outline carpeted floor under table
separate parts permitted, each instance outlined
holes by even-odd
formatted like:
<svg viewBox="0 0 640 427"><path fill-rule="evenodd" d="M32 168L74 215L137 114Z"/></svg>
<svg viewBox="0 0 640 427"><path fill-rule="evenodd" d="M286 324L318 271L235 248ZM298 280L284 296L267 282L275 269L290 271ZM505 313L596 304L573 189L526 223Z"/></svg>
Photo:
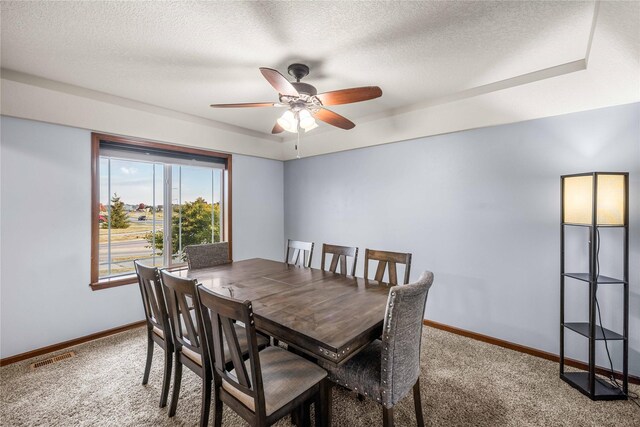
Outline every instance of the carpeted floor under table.
<svg viewBox="0 0 640 427"><path fill-rule="evenodd" d="M425 420L428 426L640 426L640 408L628 401L593 402L559 379L558 364L425 326L423 333L421 381ZM158 408L161 381L162 353L157 347L148 386L141 386L146 350L146 340L144 328L133 330L74 347L76 357L31 371L28 365L49 355L0 368L0 426L192 426L198 424L200 407L200 379L187 369L183 370L182 390L176 416L172 419L167 418L167 408ZM370 401L359 402L354 394L334 387L333 426L368 427L382 425L381 407ZM396 426L416 426L412 398L410 393L394 410ZM223 426L245 426L245 422L225 406ZM287 417L279 422L278 426L291 425ZM640 387L631 385L630 389L637 394Z"/></svg>

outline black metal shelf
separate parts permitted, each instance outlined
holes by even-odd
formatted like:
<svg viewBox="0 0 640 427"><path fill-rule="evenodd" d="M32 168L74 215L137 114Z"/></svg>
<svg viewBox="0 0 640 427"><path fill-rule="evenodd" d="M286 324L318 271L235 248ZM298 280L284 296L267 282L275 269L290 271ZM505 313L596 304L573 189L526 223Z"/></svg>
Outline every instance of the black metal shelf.
<svg viewBox="0 0 640 427"><path fill-rule="evenodd" d="M621 279L612 278L604 275L599 275L597 281L598 284L626 284L627 282ZM586 282L590 282L591 278L589 273L564 273L563 276Z"/></svg>
<svg viewBox="0 0 640 427"><path fill-rule="evenodd" d="M571 223L562 223L562 225L570 226L585 227L590 228L594 226L592 224ZM626 226L622 225L612 225L600 224L595 226L597 228L623 228Z"/></svg>
<svg viewBox="0 0 640 427"><path fill-rule="evenodd" d="M624 336L617 333L606 328L601 328L599 325L596 325L596 333L595 340L604 340L605 338L608 340L623 340L626 338ZM590 337L589 324L588 322L566 322L563 326L575 332L588 338ZM604 337L602 332L604 330Z"/></svg>
<svg viewBox="0 0 640 427"><path fill-rule="evenodd" d="M589 372L566 372L560 375L562 379L582 393L594 400L626 400L627 396L620 389L616 388L599 378L595 377L595 394L592 396L589 390Z"/></svg>

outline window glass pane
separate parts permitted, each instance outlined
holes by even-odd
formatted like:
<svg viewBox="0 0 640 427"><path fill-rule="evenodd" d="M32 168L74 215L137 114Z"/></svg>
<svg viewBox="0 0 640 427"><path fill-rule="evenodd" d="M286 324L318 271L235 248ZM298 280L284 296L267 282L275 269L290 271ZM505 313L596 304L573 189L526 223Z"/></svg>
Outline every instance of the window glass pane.
<svg viewBox="0 0 640 427"><path fill-rule="evenodd" d="M177 263L185 261L184 252L184 247L189 245L216 242L220 241L220 198L219 183L221 170L217 169L189 166L183 166L173 165L172 170L172 262Z"/></svg>
<svg viewBox="0 0 640 427"><path fill-rule="evenodd" d="M222 206L222 176L224 171L220 169L212 169L213 181L213 191L212 195L213 205L213 212L214 242L219 242L223 241L223 236L222 217L223 213Z"/></svg>
<svg viewBox="0 0 640 427"><path fill-rule="evenodd" d="M109 160L105 158L99 158L100 184L99 207L99 216L93 220L98 221L99 233L99 277L109 276L109 249L108 251L109 237L108 231L105 227L108 225L109 207Z"/></svg>
<svg viewBox="0 0 640 427"><path fill-rule="evenodd" d="M154 191L154 184L158 179L157 174L162 181L162 168L156 168L152 163L114 159L106 160L101 158L101 202L106 205L107 214L106 219L100 226L100 276L114 276L131 273L134 269L133 260L142 259L153 265L159 247L154 248L153 243L158 234L154 232L154 208L155 204ZM154 170L157 175L154 179Z"/></svg>
<svg viewBox="0 0 640 427"><path fill-rule="evenodd" d="M160 164L155 164L155 183L154 218L153 216L154 222L153 227L156 234L155 248L156 248L153 259L153 266L161 267L166 264L163 257L163 235L164 213L164 165Z"/></svg>
<svg viewBox="0 0 640 427"><path fill-rule="evenodd" d="M149 228L145 233L144 238L146 241L146 247L149 251L148 258L141 259L142 263L149 266L162 267L166 264L163 255L163 234L164 212L164 166L161 164L153 164L153 179L154 185L152 191L153 197L151 203L146 206L147 216L146 226Z"/></svg>
<svg viewBox="0 0 640 427"><path fill-rule="evenodd" d="M225 171L218 163L187 164L176 159L176 163L166 163L151 156L123 157L126 153L120 153L116 156L101 155L99 159L100 180L99 213L96 219L99 235L98 269L100 278L121 276L135 272L133 261L138 260L147 265L161 267L184 262L184 246L222 241L223 219L223 176Z"/></svg>

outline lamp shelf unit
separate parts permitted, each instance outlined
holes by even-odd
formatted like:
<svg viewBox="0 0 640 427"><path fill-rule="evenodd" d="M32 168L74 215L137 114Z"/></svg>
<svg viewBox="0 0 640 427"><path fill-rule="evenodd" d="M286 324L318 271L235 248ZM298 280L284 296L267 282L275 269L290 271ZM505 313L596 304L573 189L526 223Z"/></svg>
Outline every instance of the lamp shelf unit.
<svg viewBox="0 0 640 427"><path fill-rule="evenodd" d="M615 388L601 379L596 377L594 384L594 396L593 400L620 400L627 399L627 395L617 388ZM590 390L589 383L589 372L565 372L561 377L564 381L584 394L591 397L586 391Z"/></svg>
<svg viewBox="0 0 640 427"><path fill-rule="evenodd" d="M625 227L620 225L604 224L596 224L595 227L597 228L623 228ZM586 228L594 227L592 224L571 223L564 223L563 225L569 226L582 227L588 227Z"/></svg>
<svg viewBox="0 0 640 427"><path fill-rule="evenodd" d="M604 275L600 275L597 279L597 284L627 284L627 281L620 279L612 278ZM580 281L587 282L591 282L590 273L564 273L563 276L575 279Z"/></svg>
<svg viewBox="0 0 640 427"><path fill-rule="evenodd" d="M595 340L602 340L605 338L608 340L623 340L627 339L624 336L617 333L606 328L602 328L598 325L596 325L596 331ZM564 327L573 331L588 338L590 337L590 326L588 322L568 322L564 323Z"/></svg>
<svg viewBox="0 0 640 427"><path fill-rule="evenodd" d="M629 247L629 217L628 204L629 186L628 173L610 172L594 172L584 174L566 175L561 177L560 299L560 378L592 400L624 400L628 398L628 381L629 265L628 261ZM599 274L599 250L600 228L618 228L623 230L622 245L622 278L615 278ZM588 233L588 272L565 272L565 227L587 227ZM614 329L621 329L622 333L605 328L597 322L597 313L598 307L597 292L600 285L621 290L623 299L621 310L623 315L622 325ZM620 389L604 379L596 375L596 345L622 345L622 383ZM588 320L565 322L565 279L579 283L588 284ZM565 372L565 331L571 331L583 337L588 344L588 371ZM584 293L585 286L578 288Z"/></svg>

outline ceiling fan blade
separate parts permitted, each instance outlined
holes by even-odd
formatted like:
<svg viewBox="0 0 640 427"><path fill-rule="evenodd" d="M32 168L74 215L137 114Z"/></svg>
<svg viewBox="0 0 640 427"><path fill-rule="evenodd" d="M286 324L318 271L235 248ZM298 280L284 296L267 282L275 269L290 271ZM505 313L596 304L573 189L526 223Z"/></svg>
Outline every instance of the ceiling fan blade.
<svg viewBox="0 0 640 427"><path fill-rule="evenodd" d="M284 130L277 122L276 123L273 128L271 133L274 134L282 133Z"/></svg>
<svg viewBox="0 0 640 427"><path fill-rule="evenodd" d="M354 128L355 124L346 118L334 112L324 108L322 108L312 115L318 119L334 126L347 130Z"/></svg>
<svg viewBox="0 0 640 427"><path fill-rule="evenodd" d="M266 102L264 103L245 103L223 104L211 104L210 107L217 108L236 108L257 107L272 107L285 106L282 104L270 102Z"/></svg>
<svg viewBox="0 0 640 427"><path fill-rule="evenodd" d="M327 92L316 95L317 98L321 101L323 105L336 105L352 103L364 101L376 98L382 96L382 90L376 86L368 86L366 87L361 87L345 89Z"/></svg>
<svg viewBox="0 0 640 427"><path fill-rule="evenodd" d="M262 74L265 78L278 92L283 95L299 97L298 91L295 88L283 75L276 70L270 68L262 67L261 66L260 70Z"/></svg>

